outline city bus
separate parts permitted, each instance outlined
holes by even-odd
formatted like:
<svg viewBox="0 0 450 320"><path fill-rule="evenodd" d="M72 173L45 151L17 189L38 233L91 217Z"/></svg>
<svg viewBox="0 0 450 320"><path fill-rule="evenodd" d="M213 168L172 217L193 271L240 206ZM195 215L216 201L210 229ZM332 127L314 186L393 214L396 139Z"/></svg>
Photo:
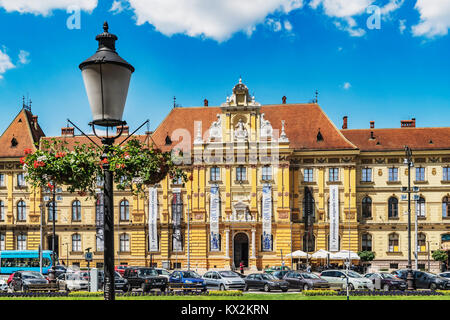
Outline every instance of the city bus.
<svg viewBox="0 0 450 320"><path fill-rule="evenodd" d="M40 272L40 267L39 250L8 250L6 251L0 251L0 274L10 274L20 270L25 271L35 271ZM48 250L42 250L42 273L47 275L49 270L52 266L52 251Z"/></svg>

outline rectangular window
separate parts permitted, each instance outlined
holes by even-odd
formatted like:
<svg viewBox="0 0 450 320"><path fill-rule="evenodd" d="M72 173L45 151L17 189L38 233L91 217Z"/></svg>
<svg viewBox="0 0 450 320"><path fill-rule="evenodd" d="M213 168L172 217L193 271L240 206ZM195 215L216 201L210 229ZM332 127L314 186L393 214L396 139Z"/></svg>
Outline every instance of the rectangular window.
<svg viewBox="0 0 450 320"><path fill-rule="evenodd" d="M19 173L18 175L17 173L17 186L22 187L26 185L25 182L24 176L23 173Z"/></svg>
<svg viewBox="0 0 450 320"><path fill-rule="evenodd" d="M5 176L4 174L0 174L0 187L4 187L5 185Z"/></svg>
<svg viewBox="0 0 450 320"><path fill-rule="evenodd" d="M213 181L220 181L220 168L218 167L211 167L210 174L210 180Z"/></svg>
<svg viewBox="0 0 450 320"><path fill-rule="evenodd" d="M0 202L0 221L4 221L5 219L5 205L3 201L1 199Z"/></svg>
<svg viewBox="0 0 450 320"><path fill-rule="evenodd" d="M313 169L311 168L305 168L304 171L304 182L313 182Z"/></svg>
<svg viewBox="0 0 450 320"><path fill-rule="evenodd" d="M388 268L393 269L398 269L398 263L390 263L390 267Z"/></svg>
<svg viewBox="0 0 450 320"><path fill-rule="evenodd" d="M425 168L423 167L417 167L416 170L416 179L414 180L419 181L425 181Z"/></svg>
<svg viewBox="0 0 450 320"><path fill-rule="evenodd" d="M370 168L363 168L362 171L362 181L365 182L371 182L372 180L372 169Z"/></svg>
<svg viewBox="0 0 450 320"><path fill-rule="evenodd" d="M27 242L26 235L25 235L22 234L17 236L17 250L26 250L27 248Z"/></svg>
<svg viewBox="0 0 450 320"><path fill-rule="evenodd" d="M239 181L245 181L246 179L246 167L240 166L236 168L236 180Z"/></svg>
<svg viewBox="0 0 450 320"><path fill-rule="evenodd" d="M72 251L75 252L81 252L81 236L80 234L76 234L72 236Z"/></svg>
<svg viewBox="0 0 450 320"><path fill-rule="evenodd" d="M389 168L389 174L388 179L390 180L387 180L392 182L394 181L398 181L398 168L396 168L392 167L394 168Z"/></svg>
<svg viewBox="0 0 450 320"><path fill-rule="evenodd" d="M443 170L443 180L446 181L450 181L450 167L444 167Z"/></svg>
<svg viewBox="0 0 450 320"><path fill-rule="evenodd" d="M330 168L329 171L329 181L331 182L335 182L339 181L339 168Z"/></svg>
<svg viewBox="0 0 450 320"><path fill-rule="evenodd" d="M270 166L264 166L262 169L262 180L267 181L272 180L272 167Z"/></svg>
<svg viewBox="0 0 450 320"><path fill-rule="evenodd" d="M5 234L0 234L0 250L3 251L6 249L6 243L5 238L6 240Z"/></svg>
<svg viewBox="0 0 450 320"><path fill-rule="evenodd" d="M129 235L127 234L124 234L120 235L120 252L129 252L130 250L130 242Z"/></svg>

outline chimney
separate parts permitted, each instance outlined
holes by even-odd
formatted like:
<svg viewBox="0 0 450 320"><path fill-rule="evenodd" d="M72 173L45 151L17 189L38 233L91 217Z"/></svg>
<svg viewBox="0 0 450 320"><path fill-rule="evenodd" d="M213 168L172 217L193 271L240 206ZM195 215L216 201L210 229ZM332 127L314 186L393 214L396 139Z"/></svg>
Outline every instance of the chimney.
<svg viewBox="0 0 450 320"><path fill-rule="evenodd" d="M414 118L411 119L413 120L401 120L401 128L415 128L416 126L416 119Z"/></svg>
<svg viewBox="0 0 450 320"><path fill-rule="evenodd" d="M282 104L286 104L286 98L287 100L286 96L283 96L282 99Z"/></svg>
<svg viewBox="0 0 450 320"><path fill-rule="evenodd" d="M374 140L375 139L374 134L374 133L372 130L370 133L370 140Z"/></svg>
<svg viewBox="0 0 450 320"><path fill-rule="evenodd" d="M208 100L206 99L204 99L204 106L208 106Z"/></svg>
<svg viewBox="0 0 450 320"><path fill-rule="evenodd" d="M74 135L74 127L64 127L62 128L61 129L61 136L66 137L73 137Z"/></svg>
<svg viewBox="0 0 450 320"><path fill-rule="evenodd" d="M123 126L123 129L122 134L130 135L129 134L129 126ZM117 126L116 129L116 133L119 134L122 127L121 126Z"/></svg>
<svg viewBox="0 0 450 320"><path fill-rule="evenodd" d="M347 119L348 121L348 116L344 116L343 119L343 124L342 129L348 129L348 123Z"/></svg>
<svg viewBox="0 0 450 320"><path fill-rule="evenodd" d="M38 117L37 115L33 115L32 118L32 124L37 131L38 125Z"/></svg>
<svg viewBox="0 0 450 320"><path fill-rule="evenodd" d="M375 128L375 121L370 121L370 127L371 129Z"/></svg>

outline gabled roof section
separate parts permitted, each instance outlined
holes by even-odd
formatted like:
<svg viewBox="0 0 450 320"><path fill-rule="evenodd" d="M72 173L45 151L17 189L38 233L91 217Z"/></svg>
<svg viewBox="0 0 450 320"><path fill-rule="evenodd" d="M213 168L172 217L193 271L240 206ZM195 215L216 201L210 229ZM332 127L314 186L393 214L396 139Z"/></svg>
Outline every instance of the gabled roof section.
<svg viewBox="0 0 450 320"><path fill-rule="evenodd" d="M432 128L419 128L414 128L370 129L352 129L340 130L343 134L363 151L391 151L404 150L405 145L409 146L412 150L437 150L450 149L450 127ZM373 134L373 140L371 137Z"/></svg>
<svg viewBox="0 0 450 320"><path fill-rule="evenodd" d="M31 112L24 108L23 108L10 124L0 137L0 158L23 157L25 149L29 149L36 150L35 143L39 142L40 138L46 136L39 125L36 117Z"/></svg>
<svg viewBox="0 0 450 320"><path fill-rule="evenodd" d="M280 104L278 105L269 105L261 106L260 112L265 114L265 119L270 121L273 129L278 129L281 134L281 120L285 120L285 131L290 143L291 148L302 150L353 150L358 148L349 141L345 137L330 120L323 111L317 104ZM176 131L182 135L183 130L190 135L190 145L192 146L197 135L196 128L194 125L195 121L202 121L202 137L204 138L212 122L217 120L216 115L222 112L221 108L217 107L185 107L172 109L168 115L161 123L152 135L152 139L161 150L169 150L175 147L182 142L182 137L176 140L172 139L172 144L166 145L166 137L172 138L173 133ZM324 140L317 139L319 131Z"/></svg>
<svg viewBox="0 0 450 320"><path fill-rule="evenodd" d="M73 150L75 145L83 145L83 144L95 146L92 142L89 138L91 139L100 147L102 147L102 143L100 138L99 138L94 135L89 135L88 139L86 136L80 135L75 135L73 136L66 136L46 137L41 140L42 141L46 140L50 142L54 139L66 142L65 146L70 150ZM134 135L127 140L128 141L136 139L145 144L151 146L152 144L151 135ZM117 145L124 141L129 135L122 135L114 141L114 144Z"/></svg>

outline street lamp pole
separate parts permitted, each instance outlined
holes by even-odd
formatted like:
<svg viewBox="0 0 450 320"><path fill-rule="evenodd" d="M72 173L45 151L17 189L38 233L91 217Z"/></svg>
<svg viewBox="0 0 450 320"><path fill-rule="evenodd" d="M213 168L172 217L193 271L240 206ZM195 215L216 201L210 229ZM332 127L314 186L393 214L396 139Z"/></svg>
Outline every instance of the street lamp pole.
<svg viewBox="0 0 450 320"><path fill-rule="evenodd" d="M51 183L52 189L52 203L51 201L52 206L51 210L52 210L52 259L52 266L50 270L49 271L49 278L51 282L55 282L56 278L55 276L56 254L55 250L56 228L55 222L56 210L56 184L53 180ZM50 208L49 206L49 210L50 212Z"/></svg>
<svg viewBox="0 0 450 320"><path fill-rule="evenodd" d="M115 300L114 283L114 218L113 195L113 176L108 159L114 141L122 134L125 123L122 118L131 76L135 69L117 54L115 46L116 36L108 32L109 27L106 21L103 26L104 32L96 36L99 45L95 54L78 65L81 70L89 102L93 116L93 120L90 124L95 135L100 138L103 145L103 153L101 157L104 180L104 258L105 287L104 294L105 300ZM100 137L96 134L95 126L106 127L106 136ZM119 132L116 136L108 136L108 128L117 128Z"/></svg>
<svg viewBox="0 0 450 320"><path fill-rule="evenodd" d="M413 166L412 157L412 153L411 149L407 146L405 146L405 151L406 157L404 163L408 165L408 190L407 188L408 196L408 223L407 227L408 235L408 255L407 274L407 278L408 290L414 290L414 281L412 269L411 256L411 169Z"/></svg>

